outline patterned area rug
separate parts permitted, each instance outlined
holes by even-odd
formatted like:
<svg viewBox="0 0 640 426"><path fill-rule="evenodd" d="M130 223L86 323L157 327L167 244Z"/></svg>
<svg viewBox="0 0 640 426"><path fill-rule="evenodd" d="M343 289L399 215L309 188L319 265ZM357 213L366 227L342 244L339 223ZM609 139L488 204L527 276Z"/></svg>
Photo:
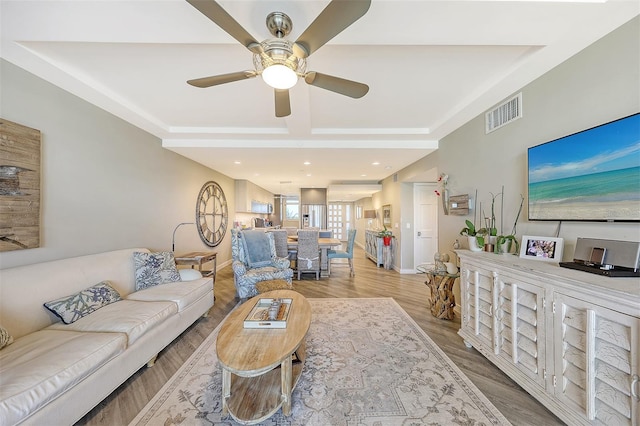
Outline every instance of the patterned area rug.
<svg viewBox="0 0 640 426"><path fill-rule="evenodd" d="M464 375L391 297L366 299L308 299L312 308L312 322L307 338L307 356L302 375L292 395L292 414L287 418L279 411L261 425L369 425L376 426L399 425L510 425L508 421ZM215 353L215 342L219 326L129 425L237 425L230 417L221 417L221 373Z"/></svg>

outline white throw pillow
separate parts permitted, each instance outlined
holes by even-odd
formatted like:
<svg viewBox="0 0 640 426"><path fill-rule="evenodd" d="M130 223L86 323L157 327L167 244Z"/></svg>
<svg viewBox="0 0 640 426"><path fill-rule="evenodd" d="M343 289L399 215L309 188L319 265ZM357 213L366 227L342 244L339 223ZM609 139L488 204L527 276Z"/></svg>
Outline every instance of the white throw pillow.
<svg viewBox="0 0 640 426"><path fill-rule="evenodd" d="M203 277L200 271L195 269L179 269L178 271L180 275L181 279L181 281L192 281Z"/></svg>

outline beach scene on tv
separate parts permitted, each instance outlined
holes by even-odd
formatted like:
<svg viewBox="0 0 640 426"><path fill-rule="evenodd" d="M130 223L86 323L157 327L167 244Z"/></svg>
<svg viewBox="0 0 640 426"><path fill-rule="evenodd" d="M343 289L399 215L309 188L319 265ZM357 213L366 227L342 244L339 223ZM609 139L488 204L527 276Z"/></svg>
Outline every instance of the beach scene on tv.
<svg viewBox="0 0 640 426"><path fill-rule="evenodd" d="M528 149L528 176L529 220L583 220L588 221L611 220L640 221L640 113L635 115L533 147Z"/></svg>

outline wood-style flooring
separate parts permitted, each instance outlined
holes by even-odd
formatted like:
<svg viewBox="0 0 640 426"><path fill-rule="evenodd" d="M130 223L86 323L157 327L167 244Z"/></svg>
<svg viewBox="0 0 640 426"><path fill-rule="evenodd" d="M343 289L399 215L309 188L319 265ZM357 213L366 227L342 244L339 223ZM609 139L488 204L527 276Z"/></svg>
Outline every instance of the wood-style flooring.
<svg viewBox="0 0 640 426"><path fill-rule="evenodd" d="M301 282L294 279L294 288L305 296L311 298L325 298L329 297L346 298L393 297L449 357L504 415L513 425L564 425L562 422L474 349L467 349L457 333L460 322L458 317L451 321L435 319L428 309L429 290L424 283L424 274L408 275L378 267L366 258L363 250L356 246L354 255L355 277L349 277L349 266L333 264L330 277L316 281L313 275L303 275ZM230 265L218 271L215 286L216 301L207 318L201 318L159 354L157 361L152 368L143 367L127 381L76 424L81 425L127 425L190 356L202 342L219 324L237 303Z"/></svg>

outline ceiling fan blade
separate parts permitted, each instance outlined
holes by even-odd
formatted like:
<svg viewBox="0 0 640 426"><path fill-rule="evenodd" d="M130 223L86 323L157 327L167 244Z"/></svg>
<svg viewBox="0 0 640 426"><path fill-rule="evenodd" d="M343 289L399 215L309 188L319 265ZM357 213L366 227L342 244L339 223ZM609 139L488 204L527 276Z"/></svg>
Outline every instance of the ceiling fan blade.
<svg viewBox="0 0 640 426"><path fill-rule="evenodd" d="M316 72L310 72L305 75L305 82L311 85L318 87L344 95L354 98L360 98L367 94L370 88L365 84L345 79Z"/></svg>
<svg viewBox="0 0 640 426"><path fill-rule="evenodd" d="M294 52L298 57L305 58L321 47L334 37L356 21L367 12L371 4L371 0L333 0L326 7L300 36L296 41L293 47Z"/></svg>
<svg viewBox="0 0 640 426"><path fill-rule="evenodd" d="M261 45L230 15L214 0L187 0L189 3L244 46L251 51L258 54L263 52Z"/></svg>
<svg viewBox="0 0 640 426"><path fill-rule="evenodd" d="M232 82L255 77L258 74L254 71L240 71L242 72L237 72L220 75L188 80L187 83L191 85L196 87L205 88L213 86Z"/></svg>
<svg viewBox="0 0 640 426"><path fill-rule="evenodd" d="M276 117L285 117L291 114L290 102L289 91L288 89L274 89L275 99L275 107Z"/></svg>

